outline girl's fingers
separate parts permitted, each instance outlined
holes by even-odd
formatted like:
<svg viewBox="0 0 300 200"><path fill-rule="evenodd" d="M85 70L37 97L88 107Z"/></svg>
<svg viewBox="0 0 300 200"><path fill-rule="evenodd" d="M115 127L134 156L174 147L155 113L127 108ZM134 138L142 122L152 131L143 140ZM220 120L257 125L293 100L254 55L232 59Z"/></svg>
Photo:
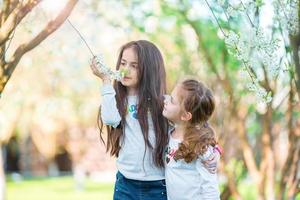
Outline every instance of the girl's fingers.
<svg viewBox="0 0 300 200"><path fill-rule="evenodd" d="M95 66L92 64L90 64L90 68L91 68L94 73L95 71Z"/></svg>
<svg viewBox="0 0 300 200"><path fill-rule="evenodd" d="M96 66L96 62L95 58L91 58L93 59L90 59L90 65L94 67Z"/></svg>
<svg viewBox="0 0 300 200"><path fill-rule="evenodd" d="M96 66L96 63L94 57L93 60L92 58L90 62L90 66L92 70L92 71L94 74L98 74L99 72Z"/></svg>
<svg viewBox="0 0 300 200"><path fill-rule="evenodd" d="M219 153L212 153L210 157L207 159L209 160L203 161L203 163L205 167L209 172L214 174L215 173L217 172L217 167L220 157Z"/></svg>
<svg viewBox="0 0 300 200"><path fill-rule="evenodd" d="M211 154L209 158L205 161L204 160L205 164L209 164L212 163L217 162L217 157L214 153L212 154Z"/></svg>

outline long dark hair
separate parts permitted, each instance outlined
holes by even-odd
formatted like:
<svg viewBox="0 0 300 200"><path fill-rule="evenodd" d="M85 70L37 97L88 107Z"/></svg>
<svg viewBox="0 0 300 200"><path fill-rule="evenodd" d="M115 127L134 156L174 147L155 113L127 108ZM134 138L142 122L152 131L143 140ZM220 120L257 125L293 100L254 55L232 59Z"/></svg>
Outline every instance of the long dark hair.
<svg viewBox="0 0 300 200"><path fill-rule="evenodd" d="M215 146L216 144L216 140L215 133L211 126L207 122L211 116L215 108L215 102L211 90L207 88L204 84L200 82L195 79L185 79L179 86L180 93L179 100L185 111L189 112L193 115L186 128L183 140L179 145L179 147L175 154L174 158L177 160L180 159L184 159L188 163L198 158L199 155L203 155L207 149L208 145Z"/></svg>
<svg viewBox="0 0 300 200"><path fill-rule="evenodd" d="M163 106L163 96L166 91L166 75L163 58L158 48L151 42L143 40L132 41L122 46L119 55L117 62L116 69L119 69L124 49L133 48L137 54L138 60L138 108L137 117L143 134L145 145L149 147L152 151L154 164L158 167L164 167L163 154L168 141L168 136L167 132L168 126L167 120L162 116ZM125 120L127 113L127 95L126 87L119 82L115 81L114 83L114 87L116 91L116 95L117 107L121 116L121 122L117 128L107 126L107 132L106 151L110 152L111 156L118 156L121 147L120 142L124 134L125 126ZM148 114L150 112L153 123L155 135L155 147L152 146L149 140L149 133ZM105 142L102 135L103 123L100 116L100 110L98 116L98 124L100 131L101 140Z"/></svg>

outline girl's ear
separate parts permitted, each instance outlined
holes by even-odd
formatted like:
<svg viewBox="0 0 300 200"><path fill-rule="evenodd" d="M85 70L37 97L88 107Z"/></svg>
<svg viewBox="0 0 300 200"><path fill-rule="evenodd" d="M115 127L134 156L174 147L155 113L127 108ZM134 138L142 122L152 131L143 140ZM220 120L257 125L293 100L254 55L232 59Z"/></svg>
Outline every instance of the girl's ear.
<svg viewBox="0 0 300 200"><path fill-rule="evenodd" d="M192 118L192 114L189 112L184 112L181 116L181 120L184 121L188 121Z"/></svg>

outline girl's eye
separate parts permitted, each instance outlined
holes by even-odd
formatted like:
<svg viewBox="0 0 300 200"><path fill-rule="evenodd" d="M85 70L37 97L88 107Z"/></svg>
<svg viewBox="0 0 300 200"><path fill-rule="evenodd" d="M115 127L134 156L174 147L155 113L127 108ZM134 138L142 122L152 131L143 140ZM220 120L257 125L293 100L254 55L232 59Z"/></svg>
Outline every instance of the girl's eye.
<svg viewBox="0 0 300 200"><path fill-rule="evenodd" d="M166 94L165 96L164 94L164 99L168 102L172 101L171 100L171 96Z"/></svg>
<svg viewBox="0 0 300 200"><path fill-rule="evenodd" d="M123 62L122 64L122 61L120 65L123 66L125 66L126 63Z"/></svg>
<svg viewBox="0 0 300 200"><path fill-rule="evenodd" d="M133 69L137 68L137 65L132 65L132 68L135 68Z"/></svg>

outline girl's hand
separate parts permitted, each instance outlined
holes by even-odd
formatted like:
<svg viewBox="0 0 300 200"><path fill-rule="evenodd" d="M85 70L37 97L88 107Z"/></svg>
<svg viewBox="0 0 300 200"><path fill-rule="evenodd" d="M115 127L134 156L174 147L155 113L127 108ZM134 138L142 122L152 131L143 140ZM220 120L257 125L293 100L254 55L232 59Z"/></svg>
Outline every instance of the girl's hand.
<svg viewBox="0 0 300 200"><path fill-rule="evenodd" d="M218 161L219 163L220 157L221 156L219 152L220 151L213 151L213 152L209 158L208 160L204 161L201 162L205 165L204 166L210 173L215 174L217 171Z"/></svg>
<svg viewBox="0 0 300 200"><path fill-rule="evenodd" d="M109 76L101 72L97 65L96 58L95 56L94 59L93 57L90 64L90 68L92 69L93 74L100 78L101 78L104 83L110 83L110 79Z"/></svg>

